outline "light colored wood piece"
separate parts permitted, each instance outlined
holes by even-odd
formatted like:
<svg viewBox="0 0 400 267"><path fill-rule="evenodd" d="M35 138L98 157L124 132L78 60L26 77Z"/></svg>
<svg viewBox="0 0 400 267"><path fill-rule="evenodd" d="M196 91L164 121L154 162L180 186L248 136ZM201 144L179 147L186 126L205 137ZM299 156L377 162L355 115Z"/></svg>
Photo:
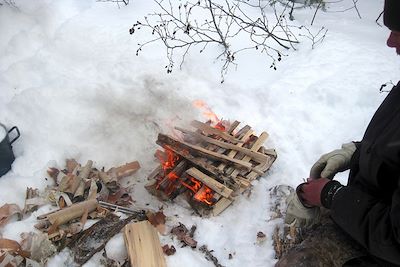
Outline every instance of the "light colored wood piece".
<svg viewBox="0 0 400 267"><path fill-rule="evenodd" d="M264 163L256 167L260 169L264 172L266 172L272 165L276 159L276 152L275 155L270 157L269 160ZM258 174L254 172L250 172L246 177L249 181L251 181L255 180L258 176Z"/></svg>
<svg viewBox="0 0 400 267"><path fill-rule="evenodd" d="M258 139L255 141L250 150L253 151L258 151L259 149L264 143L267 139L269 135L265 132L262 132ZM240 170L235 169L231 175L232 177L236 177L239 174ZM261 175L264 173L256 168L253 168L252 172ZM242 160L242 161L249 162L251 159L251 157L247 156L245 156Z"/></svg>
<svg viewBox="0 0 400 267"><path fill-rule="evenodd" d="M226 198L221 198L214 206L213 210L212 211L213 216L216 216L223 212L225 209L231 205L233 201Z"/></svg>
<svg viewBox="0 0 400 267"><path fill-rule="evenodd" d="M196 120L195 120L191 122L191 126L192 126L205 132L208 134L212 134L217 135L224 139L224 140L229 141L235 143L242 143L244 142L240 140L225 132L218 129L214 128L209 125Z"/></svg>
<svg viewBox="0 0 400 267"><path fill-rule="evenodd" d="M230 134L233 135L233 131L240 125L240 122L235 120L230 126L228 130L226 131Z"/></svg>
<svg viewBox="0 0 400 267"><path fill-rule="evenodd" d="M89 200L75 204L72 205L66 208L60 210L47 216L47 219L53 224L57 222L58 225L61 225L72 220L76 218L82 217L83 214L87 211L89 213L93 211L97 208L98 204L96 199L91 199L93 200Z"/></svg>
<svg viewBox="0 0 400 267"><path fill-rule="evenodd" d="M241 140L245 141L246 140L253 134L253 132L252 130L248 130L244 136L243 136ZM231 158L234 158L238 152L239 151L233 150L229 152L227 156ZM226 166L226 164L222 163L218 166L219 171L220 170L223 170ZM245 143L241 143L236 145L242 147L244 144Z"/></svg>
<svg viewBox="0 0 400 267"><path fill-rule="evenodd" d="M203 183L219 194L226 198L229 198L233 191L233 190L220 183L202 172L197 169L193 167L185 171L187 174L195 178Z"/></svg>
<svg viewBox="0 0 400 267"><path fill-rule="evenodd" d="M229 143L223 142L203 135L199 133L190 131L179 127L174 128L184 133L189 134L209 143L224 148L238 151L250 157L255 161L260 162L258 163L263 163L268 160L268 156L264 154L245 148L242 147L243 143L238 144L236 145Z"/></svg>
<svg viewBox="0 0 400 267"><path fill-rule="evenodd" d="M210 151L199 146L190 144L186 142L180 141L170 136L162 134L158 134L158 142L172 146L180 146L187 149L194 151L193 153L197 153L196 152L202 156L206 157L225 162L229 162L242 169L244 168L248 170L252 170L252 164L248 162L236 159L231 158L225 155Z"/></svg>
<svg viewBox="0 0 400 267"><path fill-rule="evenodd" d="M136 223L132 223L125 226L124 231L124 235L125 243L130 261L132 267L167 267L166 263L160 243L158 234L155 228L147 221L148 220Z"/></svg>

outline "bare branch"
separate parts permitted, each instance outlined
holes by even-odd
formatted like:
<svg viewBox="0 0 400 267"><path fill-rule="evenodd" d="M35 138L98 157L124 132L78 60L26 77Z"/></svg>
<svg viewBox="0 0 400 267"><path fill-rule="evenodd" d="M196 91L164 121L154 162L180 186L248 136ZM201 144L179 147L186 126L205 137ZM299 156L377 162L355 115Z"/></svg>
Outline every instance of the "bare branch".
<svg viewBox="0 0 400 267"><path fill-rule="evenodd" d="M284 54L281 50L295 49L295 45L300 43L293 31L302 31L301 37L305 36L312 41L313 46L320 41L307 30L301 27L289 25L286 18L290 8L288 4L279 10L271 0L258 0L258 4L250 3L246 0L227 0L216 2L212 0L189 0L185 2L174 3L170 0L154 0L160 10L144 17L144 22L136 22L129 31L133 35L137 30L148 29L155 38L138 45L137 55L148 45L154 42L162 42L166 49L166 56L168 60L167 73L171 72L175 65L175 58L180 57L179 67L182 68L184 61L191 50L196 49L202 54L210 44L216 44L221 50L216 59L222 63L221 72L221 82L225 81L224 77L231 66L237 67L235 60L238 54L244 51L255 50L267 56L271 68L276 69L277 62L281 60ZM238 39L246 41L238 43Z"/></svg>

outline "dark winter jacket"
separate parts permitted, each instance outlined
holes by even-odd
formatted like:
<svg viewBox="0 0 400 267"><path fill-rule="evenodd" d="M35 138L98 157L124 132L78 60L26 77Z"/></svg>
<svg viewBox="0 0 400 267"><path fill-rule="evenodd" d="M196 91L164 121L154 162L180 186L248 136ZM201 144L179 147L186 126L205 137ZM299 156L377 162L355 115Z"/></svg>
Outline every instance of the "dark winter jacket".
<svg viewBox="0 0 400 267"><path fill-rule="evenodd" d="M357 143L357 149L352 158L352 165L347 186L342 186L336 181L329 182L322 191L321 198L324 206L331 209L331 216L336 223L354 239L368 250L371 255L385 261L379 262L383 266L391 266L389 262L400 267L400 81L391 91L374 115L361 142Z"/></svg>

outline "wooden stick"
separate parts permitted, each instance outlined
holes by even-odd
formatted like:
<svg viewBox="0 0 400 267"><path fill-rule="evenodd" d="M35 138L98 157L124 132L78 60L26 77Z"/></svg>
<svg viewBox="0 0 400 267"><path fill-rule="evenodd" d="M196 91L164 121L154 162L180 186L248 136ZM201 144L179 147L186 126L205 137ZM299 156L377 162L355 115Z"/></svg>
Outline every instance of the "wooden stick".
<svg viewBox="0 0 400 267"><path fill-rule="evenodd" d="M235 145L217 140L203 135L199 133L190 131L179 127L174 128L184 133L189 134L209 143L216 145L223 148L234 150L241 152L246 155L250 157L256 161L260 163L263 163L268 160L268 156L264 154L245 148L242 147L243 143L242 143Z"/></svg>
<svg viewBox="0 0 400 267"><path fill-rule="evenodd" d="M196 120L195 120L191 122L191 124L192 126L205 132L208 134L212 134L217 135L224 139L224 140L229 141L233 143L243 143L243 141L237 139L231 135L225 132L218 129L214 128L209 125Z"/></svg>
<svg viewBox="0 0 400 267"><path fill-rule="evenodd" d="M219 194L226 198L229 198L233 191L224 185L220 183L214 179L208 176L197 169L195 168L191 168L187 170L186 169L186 173L191 176L192 176L206 185Z"/></svg>
<svg viewBox="0 0 400 267"><path fill-rule="evenodd" d="M246 133L245 133L241 139L242 140L247 140L253 133L254 132L250 129L248 129ZM237 155L238 151L237 150L233 150L229 152L227 156L231 158L233 158ZM218 169L223 170L226 166L226 164L222 163L218 166ZM236 145L240 147L241 147L245 144L243 143L239 144ZM242 128L241 132L243 130Z"/></svg>
<svg viewBox="0 0 400 267"><path fill-rule="evenodd" d="M204 157L213 159L218 161L227 162L231 163L237 167L243 169L252 170L252 164L244 161L231 158L225 155L219 154L215 152L211 151L210 151L199 146L194 145L184 142L179 141L175 139L174 138L163 134L159 134L158 139L156 143L162 146L166 144L171 146L180 147L188 150L188 153L190 153L189 151Z"/></svg>
<svg viewBox="0 0 400 267"><path fill-rule="evenodd" d="M132 267L167 267L166 263L161 246L158 234L154 227L147 220L141 222L128 224L124 230L124 238L127 249L128 254L130 261Z"/></svg>
<svg viewBox="0 0 400 267"><path fill-rule="evenodd" d="M232 134L235 129L239 126L240 122L235 120L230 126L231 127L227 130L228 134L234 135Z"/></svg>
<svg viewBox="0 0 400 267"><path fill-rule="evenodd" d="M258 151L263 144L267 139L269 135L265 132L262 132L258 139L255 142L251 148L251 151ZM254 172L260 175L264 174L263 173L262 171L253 168L252 172ZM231 176L236 177L239 173L240 171L236 169L236 171L235 169L231 175ZM245 156L242 160L243 161L248 162L252 159L248 156Z"/></svg>
<svg viewBox="0 0 400 267"><path fill-rule="evenodd" d="M53 224L57 221L59 226L74 219L80 217L84 214L85 210L88 210L89 213L93 211L97 208L98 204L96 199L91 199L93 200L89 200L72 205L64 209L58 211L47 216L47 219Z"/></svg>

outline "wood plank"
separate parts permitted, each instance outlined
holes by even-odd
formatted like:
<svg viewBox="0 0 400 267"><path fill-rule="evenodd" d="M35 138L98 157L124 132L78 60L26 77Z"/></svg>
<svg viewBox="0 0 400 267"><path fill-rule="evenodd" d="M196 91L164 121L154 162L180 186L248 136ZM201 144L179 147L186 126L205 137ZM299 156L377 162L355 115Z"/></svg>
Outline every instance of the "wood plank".
<svg viewBox="0 0 400 267"><path fill-rule="evenodd" d="M250 150L254 151L258 151L263 144L267 139L269 135L265 132L262 132L258 139L255 142L252 146ZM235 169L231 175L232 177L236 177L239 174L240 170ZM253 168L252 172L253 172L257 174L262 175L263 173L262 171ZM251 159L251 157L247 156L245 156L242 160L242 161L249 162Z"/></svg>
<svg viewBox="0 0 400 267"><path fill-rule="evenodd" d="M269 160L264 163L257 166L257 168L258 168L264 172L266 172L272 165L276 159L276 155L275 157L271 156ZM259 176L258 174L254 172L250 172L246 177L249 181L253 181L254 180Z"/></svg>
<svg viewBox="0 0 400 267"><path fill-rule="evenodd" d="M238 139L237 139L231 135L224 131L214 128L209 125L196 120L195 120L191 122L191 124L192 126L205 132L208 134L212 134L217 135L224 139L224 140L229 141L233 143L240 143L244 142Z"/></svg>
<svg viewBox="0 0 400 267"><path fill-rule="evenodd" d="M238 145L243 145L243 143L235 145L230 143L223 142L203 135L199 133L184 129L179 127L175 127L175 128L183 133L188 134L207 142L220 147L227 149L235 150L241 152L246 155L250 157L255 161L260 162L258 163L263 163L268 160L268 156L264 154L245 148L244 147Z"/></svg>
<svg viewBox="0 0 400 267"><path fill-rule="evenodd" d="M206 149L199 146L190 144L186 142L180 141L170 136L159 133L158 137L157 144L161 145L165 145L165 144L176 147L180 147L188 150L187 154L188 153L192 153L208 158L224 162L228 162L234 165L238 168L242 169L253 170L252 165L251 163L244 161L236 159L231 158L225 155L222 155L212 151Z"/></svg>
<svg viewBox="0 0 400 267"><path fill-rule="evenodd" d="M221 198L214 206L214 207L212 211L213 216L216 216L223 212L225 209L231 205L233 201L225 198Z"/></svg>
<svg viewBox="0 0 400 267"><path fill-rule="evenodd" d="M240 122L236 120L230 125L230 126L228 130L227 129L228 134L234 135L232 134L235 129L239 126Z"/></svg>
<svg viewBox="0 0 400 267"><path fill-rule="evenodd" d="M130 261L132 267L167 267L166 263L161 246L158 234L155 228L147 220L141 222L128 224L124 230L124 238L128 254Z"/></svg>
<svg viewBox="0 0 400 267"><path fill-rule="evenodd" d="M233 191L231 189L220 183L214 179L203 173L197 169L193 167L185 171L187 174L193 177L206 185L219 194L226 198L230 197Z"/></svg>
<svg viewBox="0 0 400 267"><path fill-rule="evenodd" d="M253 133L253 131L249 129L241 139L242 140L247 140ZM234 158L238 152L239 151L233 150L229 152L227 156L231 158ZM226 166L226 164L222 163L218 166L219 171L220 170L224 170L224 169ZM242 147L244 144L245 143L241 143L236 145Z"/></svg>

